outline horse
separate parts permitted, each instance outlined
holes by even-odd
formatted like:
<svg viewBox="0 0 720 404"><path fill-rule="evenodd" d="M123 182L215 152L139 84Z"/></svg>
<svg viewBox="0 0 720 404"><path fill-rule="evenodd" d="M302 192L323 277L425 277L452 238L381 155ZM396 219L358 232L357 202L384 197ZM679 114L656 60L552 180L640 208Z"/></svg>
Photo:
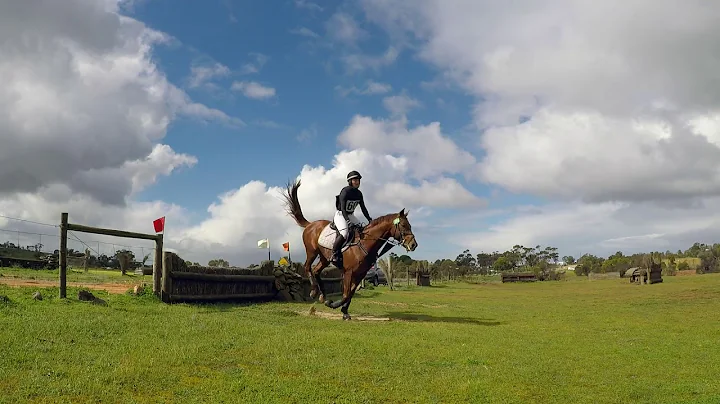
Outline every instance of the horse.
<svg viewBox="0 0 720 404"><path fill-rule="evenodd" d="M404 208L398 213L385 214L374 219L358 232L351 230L343 247L343 266L342 299L334 302L326 299L319 277L321 271L331 263L332 249L321 245L320 240L321 235L332 222L328 220L318 220L310 222L304 217L297 194L301 181L297 180L287 184L286 191L283 195L287 212L300 227L304 228L302 236L306 252L306 259L304 265L304 270L311 283L311 290L310 295L313 299L319 296L318 300L334 310L340 307L343 314L343 320L351 320L348 309L353 296L357 288L377 258L380 247L391 237L396 240L409 252L415 250L418 245L409 222ZM311 268L313 263L318 256L320 261ZM337 231L333 229L333 233L337 238ZM327 245L332 246L332 239Z"/></svg>

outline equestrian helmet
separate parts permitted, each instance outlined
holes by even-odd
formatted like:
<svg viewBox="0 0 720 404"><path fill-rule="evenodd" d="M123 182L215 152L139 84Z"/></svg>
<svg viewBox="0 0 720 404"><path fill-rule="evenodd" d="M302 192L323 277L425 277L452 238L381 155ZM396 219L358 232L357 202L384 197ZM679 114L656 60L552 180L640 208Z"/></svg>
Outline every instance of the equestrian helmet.
<svg viewBox="0 0 720 404"><path fill-rule="evenodd" d="M361 178L363 177L356 171L351 171L347 176L347 181L349 181L354 178L362 179Z"/></svg>

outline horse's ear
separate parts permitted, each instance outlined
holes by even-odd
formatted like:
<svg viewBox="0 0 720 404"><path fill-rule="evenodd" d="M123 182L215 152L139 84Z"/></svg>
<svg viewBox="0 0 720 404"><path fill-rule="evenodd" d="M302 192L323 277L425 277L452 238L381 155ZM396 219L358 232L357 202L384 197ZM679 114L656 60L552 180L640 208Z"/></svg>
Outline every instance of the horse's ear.
<svg viewBox="0 0 720 404"><path fill-rule="evenodd" d="M399 216L402 217L406 216L405 210L404 208L399 212Z"/></svg>

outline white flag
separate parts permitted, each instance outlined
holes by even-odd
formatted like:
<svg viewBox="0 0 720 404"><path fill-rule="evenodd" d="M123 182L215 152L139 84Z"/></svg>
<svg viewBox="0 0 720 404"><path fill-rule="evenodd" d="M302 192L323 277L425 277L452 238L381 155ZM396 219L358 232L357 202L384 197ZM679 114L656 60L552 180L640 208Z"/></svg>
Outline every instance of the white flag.
<svg viewBox="0 0 720 404"><path fill-rule="evenodd" d="M258 240L257 245L258 243L258 248L269 248L269 240L267 239L261 239L263 240Z"/></svg>

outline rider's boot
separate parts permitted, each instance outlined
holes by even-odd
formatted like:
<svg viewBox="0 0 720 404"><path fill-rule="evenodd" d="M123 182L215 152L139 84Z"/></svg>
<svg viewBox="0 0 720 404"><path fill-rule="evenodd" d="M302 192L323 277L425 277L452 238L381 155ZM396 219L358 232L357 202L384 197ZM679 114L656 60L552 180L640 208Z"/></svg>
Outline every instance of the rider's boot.
<svg viewBox="0 0 720 404"><path fill-rule="evenodd" d="M337 268L342 269L343 264L342 263L342 254L341 249L346 239L341 235L338 234L333 246L333 260Z"/></svg>

